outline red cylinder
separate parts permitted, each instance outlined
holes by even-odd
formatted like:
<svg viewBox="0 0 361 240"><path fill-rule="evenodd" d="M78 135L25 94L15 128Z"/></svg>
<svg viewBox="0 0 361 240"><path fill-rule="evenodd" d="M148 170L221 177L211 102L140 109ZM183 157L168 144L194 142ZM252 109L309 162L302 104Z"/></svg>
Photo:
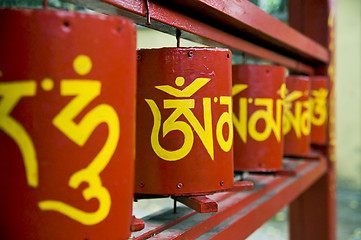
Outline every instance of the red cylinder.
<svg viewBox="0 0 361 240"><path fill-rule="evenodd" d="M284 155L289 156L300 157L309 155L310 149L310 133L311 129L310 118L310 103L309 99L310 83L309 78L305 76L290 76L286 78L287 94L285 98L284 109L284 117L283 132L285 136L284 141Z"/></svg>
<svg viewBox="0 0 361 240"><path fill-rule="evenodd" d="M276 171L282 169L283 143L282 127L283 99L285 92L284 78L285 74L285 70L283 67L262 65L234 65L232 70L233 78L233 88L232 92L233 98L233 120L235 136L234 144L235 148L235 159L234 163L236 171L269 172Z"/></svg>
<svg viewBox="0 0 361 240"><path fill-rule="evenodd" d="M160 49L144 49L138 51L136 149L136 163L135 192L141 194L172 195L199 195L226 189L233 186L233 130L231 122L232 105L231 92L231 53L228 49L212 48L164 48Z"/></svg>
<svg viewBox="0 0 361 240"><path fill-rule="evenodd" d="M0 205L1 209L0 222L2 239L128 239L130 232L134 169L134 141L136 56L135 25L130 21L122 18L61 11L35 10L16 10L0 9L0 16L0 95L0 186L1 192Z"/></svg>
<svg viewBox="0 0 361 240"><path fill-rule="evenodd" d="M314 144L323 145L327 143L327 130L328 108L327 104L328 96L328 77L324 76L314 76L310 77L311 89L310 97L311 109L311 143Z"/></svg>

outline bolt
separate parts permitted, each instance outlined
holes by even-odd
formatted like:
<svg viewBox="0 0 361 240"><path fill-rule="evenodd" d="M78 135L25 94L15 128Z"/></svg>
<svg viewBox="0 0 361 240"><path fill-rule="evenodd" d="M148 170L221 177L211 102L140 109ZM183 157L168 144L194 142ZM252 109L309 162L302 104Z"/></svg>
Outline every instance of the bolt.
<svg viewBox="0 0 361 240"><path fill-rule="evenodd" d="M220 182L220 186L223 186L224 185L224 181L222 179Z"/></svg>
<svg viewBox="0 0 361 240"><path fill-rule="evenodd" d="M69 21L65 19L64 18L62 25L62 30L66 32L70 32L71 30L71 26L70 21Z"/></svg>
<svg viewBox="0 0 361 240"><path fill-rule="evenodd" d="M140 182L140 186L142 189L145 185L143 182Z"/></svg>
<svg viewBox="0 0 361 240"><path fill-rule="evenodd" d="M193 51L189 51L188 53L188 57L192 57L193 55Z"/></svg>
<svg viewBox="0 0 361 240"><path fill-rule="evenodd" d="M183 183L182 185L182 183L178 183L177 186L178 189L182 188Z"/></svg>
<svg viewBox="0 0 361 240"><path fill-rule="evenodd" d="M137 57L138 62L141 58L141 56L139 54Z"/></svg>
<svg viewBox="0 0 361 240"><path fill-rule="evenodd" d="M117 27L117 31L120 32L121 32L122 28L121 25L118 25Z"/></svg>
<svg viewBox="0 0 361 240"><path fill-rule="evenodd" d="M227 58L230 58L229 52L227 55Z"/></svg>
<svg viewBox="0 0 361 240"><path fill-rule="evenodd" d="M65 27L69 27L70 26L70 22L67 20L66 19L63 23L63 24Z"/></svg>

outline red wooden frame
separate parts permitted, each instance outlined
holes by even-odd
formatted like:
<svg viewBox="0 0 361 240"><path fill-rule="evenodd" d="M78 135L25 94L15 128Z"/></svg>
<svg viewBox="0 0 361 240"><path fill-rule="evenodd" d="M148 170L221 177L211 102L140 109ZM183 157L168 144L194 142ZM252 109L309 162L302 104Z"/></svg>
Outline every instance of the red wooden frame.
<svg viewBox="0 0 361 240"><path fill-rule="evenodd" d="M295 174L272 176L249 176L258 186L253 192L224 193L213 196L219 203L219 212L211 214L199 214L189 209L179 209L180 214L162 213L145 218L147 228L136 235L136 239L144 239L153 236L153 239L192 239L198 237L202 239L244 239L284 206L290 203L290 239L335 239L335 199L334 114L334 17L335 4L333 0L289 0L289 17L290 27L262 11L246 0L229 0L225 1L207 0L176 0L170 1L136 0L68 0L78 4L106 14L123 15L132 19L138 24L174 35L181 30L181 37L197 42L214 46L225 46L231 49L233 53L244 53L254 57L266 59L287 67L292 70L310 75L328 75L331 81L329 108L330 114L328 144L324 146L314 146L324 155L317 161L288 160L287 163L295 168ZM150 26L146 21L150 17Z"/></svg>
<svg viewBox="0 0 361 240"><path fill-rule="evenodd" d="M329 60L327 48L322 46L287 26L283 23L272 17L273 21L278 28L285 29L286 33L292 31L292 38L302 38L303 40L297 42L296 47L292 39L282 44L276 41L270 41L266 42L268 48L253 43L237 36L236 34L243 36L250 35L245 31L234 30L230 34L212 26L217 24L206 20L196 20L194 15L192 16L190 11L177 12L178 5L164 6L157 2L149 1L149 12L151 20L151 24L147 25L146 14L145 0L126 0L122 1L116 0L89 0L85 1L79 0L72 0L70 1L106 14L127 16L133 19L137 24L149 27L175 36L178 29L182 31L182 38L214 46L226 47L230 48L233 52L244 52L256 57L266 59L295 70L308 74L313 75L315 69L310 64L319 64L325 63ZM293 52L287 51L288 54L293 54L296 58L292 58L274 51L280 45L293 50ZM264 23L264 28L269 24L266 22L270 16L262 11L258 9L257 14L259 19L263 19ZM235 19L232 24L221 24L225 28L229 27L231 30L233 25L242 24L243 22ZM253 10L257 9L253 4L244 0L242 4L247 4L249 8ZM261 37L267 34L260 31L257 39L253 36L253 40L265 40ZM314 49L308 54L304 53L310 49ZM223 13L221 9L217 9L218 13ZM305 65L304 61L311 61ZM260 26L254 26L254 30Z"/></svg>
<svg viewBox="0 0 361 240"><path fill-rule="evenodd" d="M317 180L324 175L327 169L327 163L325 158L321 157L317 161L284 159L287 168L295 170L295 176L253 175L247 175L255 184L255 190L250 192L224 193L220 193L209 197L217 200L219 207L219 212L212 214L201 214L189 209L178 208L178 214L174 214L170 211L158 213L146 218L146 228L142 231L137 233L133 233L134 239L146 239L156 234L156 239L193 239L199 237L206 239L243 239L249 235L300 194L308 188Z"/></svg>

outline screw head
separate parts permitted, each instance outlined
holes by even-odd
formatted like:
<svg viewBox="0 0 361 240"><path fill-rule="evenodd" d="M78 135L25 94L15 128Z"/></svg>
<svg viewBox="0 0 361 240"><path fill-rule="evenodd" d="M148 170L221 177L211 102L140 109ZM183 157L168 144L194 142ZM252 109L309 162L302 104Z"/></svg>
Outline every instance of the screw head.
<svg viewBox="0 0 361 240"><path fill-rule="evenodd" d="M224 185L224 181L222 179L220 182L220 186L223 186Z"/></svg>
<svg viewBox="0 0 361 240"><path fill-rule="evenodd" d="M120 25L117 26L117 31L120 32L122 31L122 26Z"/></svg>
<svg viewBox="0 0 361 240"><path fill-rule="evenodd" d="M183 183L182 185L182 183L178 183L177 186L178 189L182 188Z"/></svg>
<svg viewBox="0 0 361 240"><path fill-rule="evenodd" d="M63 22L63 26L68 27L70 26L70 22L67 20L66 20Z"/></svg>
<svg viewBox="0 0 361 240"><path fill-rule="evenodd" d="M192 57L193 55L193 51L189 51L188 53L188 57Z"/></svg>
<svg viewBox="0 0 361 240"><path fill-rule="evenodd" d="M140 182L140 186L142 189L145 185L144 182Z"/></svg>

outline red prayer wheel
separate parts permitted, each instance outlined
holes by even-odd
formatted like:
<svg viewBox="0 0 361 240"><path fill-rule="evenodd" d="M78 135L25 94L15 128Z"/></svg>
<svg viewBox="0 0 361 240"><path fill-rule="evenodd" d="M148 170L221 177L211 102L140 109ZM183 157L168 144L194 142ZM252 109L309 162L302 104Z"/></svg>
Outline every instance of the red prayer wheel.
<svg viewBox="0 0 361 240"><path fill-rule="evenodd" d="M161 49L143 49L138 51L136 147L136 163L135 192L139 194L184 196L189 195L201 195L223 190L233 187L233 139L232 116L231 53L228 49L212 48L163 48Z"/></svg>
<svg viewBox="0 0 361 240"><path fill-rule="evenodd" d="M284 121L283 125L284 141L284 155L287 156L300 157L309 155L310 149L310 140L311 138L310 133L311 129L310 114L310 103L309 98L310 84L309 77L305 76L290 76L286 78L286 83L287 93L285 98L284 109Z"/></svg>
<svg viewBox="0 0 361 240"><path fill-rule="evenodd" d="M62 11L38 10L18 10L0 9L0 16L0 89L0 186L1 194L0 203L1 211L0 222L2 239L128 239L130 232L134 176L136 50L135 25L125 18Z"/></svg>
<svg viewBox="0 0 361 240"><path fill-rule="evenodd" d="M328 98L328 77L324 76L312 76L310 78L311 90L310 94L311 114L311 143L314 144L323 145L327 143L327 130L328 108L327 104Z"/></svg>
<svg viewBox="0 0 361 240"><path fill-rule="evenodd" d="M285 92L285 87L284 83L285 75L285 69L279 66L257 65L234 65L232 70L233 78L233 87L232 91L233 99L233 120L235 136L234 141L235 151L235 158L234 163L236 171L267 172L277 171L282 169L283 148L282 121L283 107L283 99Z"/></svg>

